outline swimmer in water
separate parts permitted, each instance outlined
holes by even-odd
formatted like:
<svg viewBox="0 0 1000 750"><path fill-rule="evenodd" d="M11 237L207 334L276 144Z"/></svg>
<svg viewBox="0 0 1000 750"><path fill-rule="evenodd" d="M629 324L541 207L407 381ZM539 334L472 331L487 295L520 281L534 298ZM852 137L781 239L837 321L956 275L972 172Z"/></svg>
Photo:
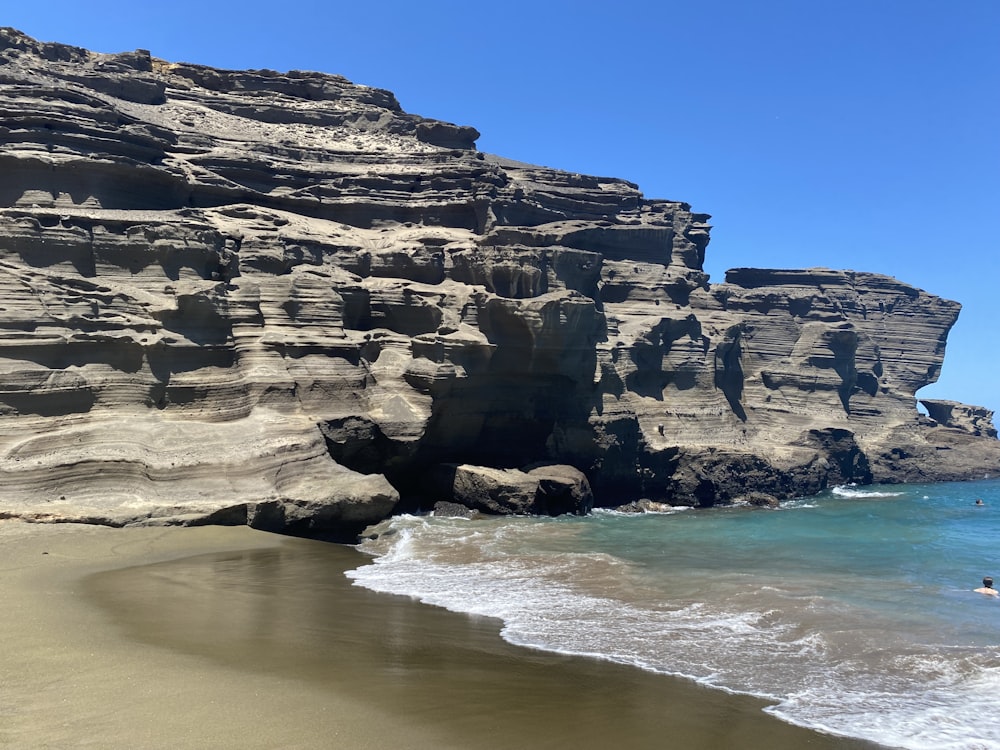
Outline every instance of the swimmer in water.
<svg viewBox="0 0 1000 750"><path fill-rule="evenodd" d="M996 597L996 596L1000 596L1000 592L993 588L993 579L988 576L983 578L983 586L980 588L974 589L974 592Z"/></svg>

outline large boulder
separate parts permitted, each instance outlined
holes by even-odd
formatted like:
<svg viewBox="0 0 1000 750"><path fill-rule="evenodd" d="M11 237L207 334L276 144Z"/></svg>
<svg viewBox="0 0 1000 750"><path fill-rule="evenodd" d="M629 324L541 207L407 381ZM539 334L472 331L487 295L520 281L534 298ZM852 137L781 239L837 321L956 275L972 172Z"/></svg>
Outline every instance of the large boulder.
<svg viewBox="0 0 1000 750"><path fill-rule="evenodd" d="M583 473L571 466L557 465L538 466L527 470L494 468L464 464L439 466L432 472L430 485L447 500L484 513L508 515L521 514L556 515L568 513L583 514L589 512L593 505L593 497L588 481Z"/></svg>

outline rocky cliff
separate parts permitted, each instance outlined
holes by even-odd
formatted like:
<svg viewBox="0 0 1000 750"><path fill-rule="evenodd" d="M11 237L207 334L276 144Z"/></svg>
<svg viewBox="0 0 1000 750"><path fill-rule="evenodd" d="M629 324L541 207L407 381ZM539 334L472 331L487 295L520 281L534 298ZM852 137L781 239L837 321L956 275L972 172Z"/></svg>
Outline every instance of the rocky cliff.
<svg viewBox="0 0 1000 750"><path fill-rule="evenodd" d="M245 523L274 530L351 532L394 511L451 500L493 512L564 512L643 499L708 506L762 493L781 498L838 483L969 478L1000 471L1000 450L989 412L948 402L928 402L929 418L917 414L915 392L936 378L959 306L885 276L850 271L737 269L712 285L702 269L710 218L681 202L647 199L628 181L560 172L479 153L476 130L406 114L391 93L312 72L228 71L161 61L144 51L107 55L35 40L3 28L0 41L0 514L44 520L82 519L105 523Z"/></svg>

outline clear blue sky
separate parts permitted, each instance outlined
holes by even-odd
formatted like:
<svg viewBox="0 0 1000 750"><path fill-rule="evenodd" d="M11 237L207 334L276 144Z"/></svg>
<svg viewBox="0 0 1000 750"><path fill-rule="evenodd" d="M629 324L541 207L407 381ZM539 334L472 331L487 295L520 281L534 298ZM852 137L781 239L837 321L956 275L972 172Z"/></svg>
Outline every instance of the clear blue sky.
<svg viewBox="0 0 1000 750"><path fill-rule="evenodd" d="M341 74L353 81L392 90L407 111L479 128L481 150L577 172L622 177L638 183L646 196L686 201L714 218L706 268L717 282L729 267L832 267L882 272L964 305L951 337L941 381L919 395L959 400L1000 410L1000 306L997 299L1000 228L1000 2L996 0L754 0L636 0L630 3L558 0L508 0L502 3L398 0L273 2L134 2L48 0L6 4L0 20L38 38L112 53L144 47L160 58L231 68L309 69Z"/></svg>

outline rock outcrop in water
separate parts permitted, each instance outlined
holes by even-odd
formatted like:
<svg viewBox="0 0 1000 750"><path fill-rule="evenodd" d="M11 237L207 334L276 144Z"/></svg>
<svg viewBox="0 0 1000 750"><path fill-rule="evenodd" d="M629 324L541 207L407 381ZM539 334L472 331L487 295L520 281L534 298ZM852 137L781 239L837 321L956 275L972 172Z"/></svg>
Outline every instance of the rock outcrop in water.
<svg viewBox="0 0 1000 750"><path fill-rule="evenodd" d="M1000 447L985 410L927 401L931 420L916 413L915 392L936 379L959 306L885 276L851 271L735 269L714 286L702 270L710 218L681 202L646 199L632 183L518 163L475 151L476 130L406 114L391 93L312 72L230 71L160 61L144 51L107 55L43 42L6 28L0 32L0 471L0 514L43 520L87 520L103 523L248 523L259 528L349 533L394 511L454 499L490 511L586 512L591 503L617 505L641 499L708 506L755 494L782 498L839 483L962 478L1000 471Z"/></svg>

